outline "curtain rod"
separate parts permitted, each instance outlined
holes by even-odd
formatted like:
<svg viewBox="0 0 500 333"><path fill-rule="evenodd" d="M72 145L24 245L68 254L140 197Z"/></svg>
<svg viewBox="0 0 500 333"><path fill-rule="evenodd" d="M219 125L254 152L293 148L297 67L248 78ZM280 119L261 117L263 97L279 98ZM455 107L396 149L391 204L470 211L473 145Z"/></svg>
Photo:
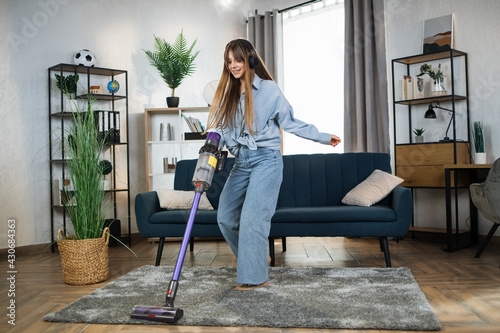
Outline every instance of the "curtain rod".
<svg viewBox="0 0 500 333"><path fill-rule="evenodd" d="M323 1L321 0L309 0L311 1L306 1L302 3L289 7L284 9L278 10L278 13L282 13L282 12L290 10L301 7L308 4Z"/></svg>

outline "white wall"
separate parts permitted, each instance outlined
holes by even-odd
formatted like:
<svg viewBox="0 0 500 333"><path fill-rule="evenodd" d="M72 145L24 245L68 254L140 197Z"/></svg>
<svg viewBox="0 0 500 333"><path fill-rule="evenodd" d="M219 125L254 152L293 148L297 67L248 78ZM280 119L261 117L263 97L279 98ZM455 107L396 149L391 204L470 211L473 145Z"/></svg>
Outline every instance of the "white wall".
<svg viewBox="0 0 500 333"><path fill-rule="evenodd" d="M111 1L92 0L86 1L64 0L0 0L0 78L0 122L2 137L0 156L0 201L2 206L0 213L0 248L7 248L7 220L13 218L17 221L16 246L46 243L50 242L50 209L49 190L47 68L60 63L72 63L73 54L83 48L89 49L97 56L97 66L128 70L129 79L130 147L130 163L132 210L132 231L136 231L133 201L136 193L146 191L143 110L145 106L156 107L166 107L165 98L171 92L147 60L142 49L153 49L153 33L172 41L183 28L188 42L198 38L196 49L201 51L196 61L197 69L192 77L188 77L176 91L176 95L181 96L181 106L206 106L202 95L203 89L208 82L219 78L222 70L222 56L225 45L231 39L246 35L246 18L249 11L266 9L301 1L187 0L131 0Z"/></svg>
<svg viewBox="0 0 500 333"><path fill-rule="evenodd" d="M385 0L387 56L389 73L388 82L391 82L391 59L414 55L422 53L423 20L438 17L454 13L454 32L455 48L468 53L470 116L471 123L475 121L483 121L485 125L485 146L489 164L500 156L500 134L498 130L500 123L500 66L498 60L500 46L496 41L500 32L500 24L498 17L500 10L500 2L495 0L472 1L468 0L422 0L418 1L404 0ZM444 227L445 216L444 209L444 194L439 190L418 190L416 194L416 224L420 226ZM444 114L436 120L423 120L419 124L427 129L424 135L429 134L432 142L444 136L448 116ZM479 228L480 234L486 234L491 226L491 222L484 220L481 215ZM392 123L392 102L389 106ZM465 226L465 216L460 223ZM436 221L440 221L440 225L436 225ZM392 92L389 100L392 101Z"/></svg>

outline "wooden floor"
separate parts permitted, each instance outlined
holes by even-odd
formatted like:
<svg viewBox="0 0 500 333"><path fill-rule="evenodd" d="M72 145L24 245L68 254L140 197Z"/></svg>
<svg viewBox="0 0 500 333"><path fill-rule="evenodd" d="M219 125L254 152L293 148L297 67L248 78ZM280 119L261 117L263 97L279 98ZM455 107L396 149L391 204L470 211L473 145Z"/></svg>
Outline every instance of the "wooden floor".
<svg viewBox="0 0 500 333"><path fill-rule="evenodd" d="M399 242L389 241L393 267L409 267L436 313L443 326L443 332L500 332L500 247L498 242L491 244L479 259L474 258L475 247L451 253L445 252L440 244L408 238ZM42 318L45 314L57 311L70 303L128 272L141 266L154 264L157 244L140 239L132 246L139 259L122 247L110 247L110 276L106 282L90 286L70 286L63 283L59 254L48 251L41 254L19 255L16 259L15 292L16 316L15 326L8 324L9 318L3 313L0 325L0 332L83 332L87 333L104 332L274 332L382 332L377 330L322 330L231 327L190 327L174 326L100 325L53 323L44 322ZM281 252L281 243L276 241L277 266L385 267L383 255L379 250L378 240L367 238L287 238L287 252ZM185 265L202 266L235 266L235 260L226 243L220 240L200 241L195 242L195 251L187 254ZM172 241L166 244L161 265L174 265L180 242ZM11 298L8 294L9 285L5 283L7 268L2 273L0 304L4 312Z"/></svg>

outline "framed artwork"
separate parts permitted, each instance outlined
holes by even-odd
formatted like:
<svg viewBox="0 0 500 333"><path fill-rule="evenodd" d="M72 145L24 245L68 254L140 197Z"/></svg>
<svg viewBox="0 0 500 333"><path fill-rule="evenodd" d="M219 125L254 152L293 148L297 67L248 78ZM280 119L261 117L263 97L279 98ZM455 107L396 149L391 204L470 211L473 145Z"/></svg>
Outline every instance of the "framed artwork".
<svg viewBox="0 0 500 333"><path fill-rule="evenodd" d="M426 54L439 52L448 50L453 49L454 44L453 27L453 14L452 14L424 21L423 44L423 53Z"/></svg>

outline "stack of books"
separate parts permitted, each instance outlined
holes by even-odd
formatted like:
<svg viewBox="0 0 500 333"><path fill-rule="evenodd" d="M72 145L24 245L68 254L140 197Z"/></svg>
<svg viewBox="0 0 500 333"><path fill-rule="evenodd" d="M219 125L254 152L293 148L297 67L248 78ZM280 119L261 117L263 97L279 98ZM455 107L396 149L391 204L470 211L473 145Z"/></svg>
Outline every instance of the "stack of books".
<svg viewBox="0 0 500 333"><path fill-rule="evenodd" d="M408 100L424 98L424 79L422 78L408 76L404 75L403 80L399 80L399 89L400 93L399 100Z"/></svg>
<svg viewBox="0 0 500 333"><path fill-rule="evenodd" d="M185 132L184 134L185 140L195 140L206 139L206 134L202 134L205 130L205 128L199 119L182 115L182 116L186 122L191 132Z"/></svg>

